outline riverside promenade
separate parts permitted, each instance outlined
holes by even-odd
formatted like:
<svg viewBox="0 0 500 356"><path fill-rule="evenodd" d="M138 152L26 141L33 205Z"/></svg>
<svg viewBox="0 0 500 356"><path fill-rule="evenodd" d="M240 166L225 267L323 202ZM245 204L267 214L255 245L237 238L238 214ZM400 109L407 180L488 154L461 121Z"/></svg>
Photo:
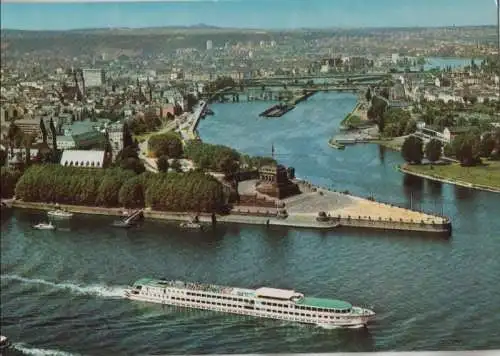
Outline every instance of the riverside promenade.
<svg viewBox="0 0 500 356"><path fill-rule="evenodd" d="M180 126L179 130L184 142L191 140L196 139L197 136L196 131L197 127L206 108L208 104L204 101L200 101L195 109L193 113L189 114L185 122Z"/></svg>
<svg viewBox="0 0 500 356"><path fill-rule="evenodd" d="M277 209L237 206L233 209L233 213L249 216L258 214L272 216L269 220L269 225L283 225L295 227L308 227L322 229L330 229L335 226L390 230L413 231L450 234L452 229L450 220L446 217L409 209L367 199L315 186L305 181L296 180L302 193L279 201L275 200L276 205L283 204L289 216L285 219L277 217ZM240 182L238 190L240 195L259 196L255 189L256 180ZM320 211L331 217L325 221L318 221L317 218ZM253 218L247 223L262 223L263 216L258 219Z"/></svg>
<svg viewBox="0 0 500 356"><path fill-rule="evenodd" d="M338 227L363 228L377 230L388 230L411 231L451 235L451 223L448 218L407 209L346 194L316 187L304 182L298 182L303 193L280 201L288 212L287 218L277 217L278 208L250 206L234 206L229 215L217 215L217 222L262 225L271 225L328 230ZM198 215L201 222L212 223L211 214L206 213L198 214L194 212L171 212L155 211L147 207L144 211L144 218L149 219L172 221L187 221L192 219L194 215ZM67 205L57 205L75 213L114 216L122 216L126 208L110 208ZM14 200L11 205L15 208L19 208L50 211L55 208L56 204L34 203ZM240 189L247 195L252 188L253 181L244 181ZM318 212L323 212L328 216L326 220L318 221Z"/></svg>

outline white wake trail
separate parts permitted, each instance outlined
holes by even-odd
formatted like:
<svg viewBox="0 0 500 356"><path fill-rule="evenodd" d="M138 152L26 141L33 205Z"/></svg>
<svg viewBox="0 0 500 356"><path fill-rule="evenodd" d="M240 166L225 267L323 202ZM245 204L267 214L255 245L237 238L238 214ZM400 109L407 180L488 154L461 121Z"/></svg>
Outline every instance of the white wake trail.
<svg viewBox="0 0 500 356"><path fill-rule="evenodd" d="M23 354L37 356L79 356L79 354L75 354L62 351L58 350L45 349L30 347L30 346L23 343L13 343L11 347L16 350L22 352Z"/></svg>
<svg viewBox="0 0 500 356"><path fill-rule="evenodd" d="M67 290L80 295L92 295L107 298L122 298L124 295L125 287L115 286L108 286L100 284L85 285L81 285L70 282L57 283L41 279L33 279L15 275L2 275L1 279L13 280L28 284L34 284L43 285L62 290Z"/></svg>

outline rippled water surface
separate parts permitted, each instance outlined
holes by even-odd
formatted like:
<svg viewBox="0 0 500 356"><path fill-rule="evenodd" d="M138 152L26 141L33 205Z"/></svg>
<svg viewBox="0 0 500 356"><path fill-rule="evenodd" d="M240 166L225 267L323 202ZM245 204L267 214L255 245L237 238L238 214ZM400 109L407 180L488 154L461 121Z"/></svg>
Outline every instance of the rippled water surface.
<svg viewBox="0 0 500 356"><path fill-rule="evenodd" d="M34 231L29 227L43 219L43 214L19 210L2 216L1 238L1 332L15 342L15 348L34 355L56 349L62 354L108 355L113 354L322 352L388 350L440 350L500 348L500 219L500 195L405 178L393 168L401 161L399 153L381 150L375 145L348 147L344 152L328 148L327 141L337 128L340 121L356 102L349 94L317 94L280 119L269 120L256 118L270 103L217 104L212 106L216 115L201 122L200 132L204 141L227 144L246 153L269 155L274 144L279 161L296 168L297 175L319 184L365 196L372 194L378 199L443 213L452 218L454 231L451 240L417 234L339 230L324 232L288 228L235 225L219 225L215 231L204 233L180 231L174 224L148 222L141 228L126 231L110 228L111 218L78 216L57 231ZM246 287L270 286L295 289L306 294L344 299L353 303L373 306L378 315L377 322L367 330L331 330L277 321L165 307L120 299L124 287L134 280L146 276L206 282Z"/></svg>

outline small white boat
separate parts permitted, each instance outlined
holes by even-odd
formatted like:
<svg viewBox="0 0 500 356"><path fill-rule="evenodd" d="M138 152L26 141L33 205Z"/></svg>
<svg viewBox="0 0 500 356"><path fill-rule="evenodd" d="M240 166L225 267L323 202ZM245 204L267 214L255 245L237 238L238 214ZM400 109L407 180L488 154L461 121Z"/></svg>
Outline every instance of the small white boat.
<svg viewBox="0 0 500 356"><path fill-rule="evenodd" d="M73 213L63 209L55 209L57 210L50 211L48 212L48 216L54 218L59 218L68 219L72 217L73 215Z"/></svg>
<svg viewBox="0 0 500 356"><path fill-rule="evenodd" d="M187 222L183 222L178 225L182 228L196 229L200 230L204 227L199 223L194 221L189 221Z"/></svg>
<svg viewBox="0 0 500 356"><path fill-rule="evenodd" d="M2 351L10 347L10 342L6 336L0 335L0 351Z"/></svg>
<svg viewBox="0 0 500 356"><path fill-rule="evenodd" d="M43 230L54 230L55 228L55 226L50 222L48 223L40 223L33 226L34 229Z"/></svg>

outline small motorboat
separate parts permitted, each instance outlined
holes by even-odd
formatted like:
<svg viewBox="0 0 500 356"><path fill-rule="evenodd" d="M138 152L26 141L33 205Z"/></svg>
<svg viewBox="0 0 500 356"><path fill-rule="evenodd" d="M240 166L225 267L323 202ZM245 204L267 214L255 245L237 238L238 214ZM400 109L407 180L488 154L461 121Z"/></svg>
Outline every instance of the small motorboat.
<svg viewBox="0 0 500 356"><path fill-rule="evenodd" d="M48 212L48 216L53 218L68 219L72 217L73 215L74 214L64 209L55 209L57 210L50 211Z"/></svg>
<svg viewBox="0 0 500 356"><path fill-rule="evenodd" d="M200 223L190 221L188 222L182 222L179 226L182 228L196 229L200 230L204 228L203 227Z"/></svg>
<svg viewBox="0 0 500 356"><path fill-rule="evenodd" d="M41 230L55 230L55 226L51 223L53 222L48 222L50 223L40 223L33 226L34 229Z"/></svg>
<svg viewBox="0 0 500 356"><path fill-rule="evenodd" d="M336 141L336 140L331 139L328 143L330 147L335 148L339 150L343 150L345 149L345 145Z"/></svg>
<svg viewBox="0 0 500 356"><path fill-rule="evenodd" d="M182 228L195 229L201 230L204 227L200 224L198 216L196 216L189 221L183 222L178 225Z"/></svg>
<svg viewBox="0 0 500 356"><path fill-rule="evenodd" d="M11 344L7 337L0 335L0 351L1 351L5 350L11 346Z"/></svg>

